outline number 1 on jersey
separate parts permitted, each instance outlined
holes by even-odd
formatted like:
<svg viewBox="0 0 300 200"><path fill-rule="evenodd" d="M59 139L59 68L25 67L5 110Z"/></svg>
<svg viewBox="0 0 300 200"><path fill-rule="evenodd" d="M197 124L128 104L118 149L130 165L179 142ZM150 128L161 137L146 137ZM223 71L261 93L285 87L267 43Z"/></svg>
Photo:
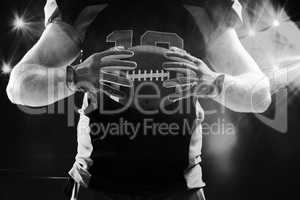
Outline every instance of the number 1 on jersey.
<svg viewBox="0 0 300 200"><path fill-rule="evenodd" d="M159 44L166 44L170 47L171 46L177 47L183 49L184 47L184 42L183 40L180 36L175 33L160 32L154 31L146 31L141 37L140 41L140 45L147 45L156 46ZM108 35L106 39L107 42L111 42L115 43L115 46L125 46L123 47L128 48L132 47L133 39L133 30L118 30L120 31L115 31Z"/></svg>

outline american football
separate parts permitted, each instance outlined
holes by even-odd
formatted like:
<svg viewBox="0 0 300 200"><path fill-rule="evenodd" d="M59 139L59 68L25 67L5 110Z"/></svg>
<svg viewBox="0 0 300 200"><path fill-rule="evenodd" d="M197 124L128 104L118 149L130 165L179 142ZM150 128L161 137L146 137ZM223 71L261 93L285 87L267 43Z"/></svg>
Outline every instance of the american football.
<svg viewBox="0 0 300 200"><path fill-rule="evenodd" d="M127 98L120 101L123 105L130 105L135 107L140 110L151 110L160 108L160 106L165 106L171 104L167 97L169 95L175 92L174 88L172 89L163 87L163 82L168 79L175 78L178 74L174 72L164 71L162 65L165 62L171 61L164 56L168 49L160 47L142 45L144 46L136 46L128 49L134 51L134 56L126 60L133 61L137 63L137 67L134 71L126 72L126 76L130 78L134 83L134 87L129 89L121 87L120 89L127 94Z"/></svg>

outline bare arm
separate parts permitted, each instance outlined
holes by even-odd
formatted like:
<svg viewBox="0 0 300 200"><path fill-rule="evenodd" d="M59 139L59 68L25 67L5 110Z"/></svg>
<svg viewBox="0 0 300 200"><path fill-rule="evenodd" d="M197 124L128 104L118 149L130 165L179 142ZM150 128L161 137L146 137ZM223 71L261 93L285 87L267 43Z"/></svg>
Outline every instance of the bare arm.
<svg viewBox="0 0 300 200"><path fill-rule="evenodd" d="M238 112L263 112L270 106L271 99L269 79L263 74L253 59L242 46L238 38L234 29L229 28L220 36L215 41L207 43L208 51L208 55L207 59L215 71L213 71L201 60L189 54L184 50L174 47L170 48L170 52L166 53L166 56L175 62L167 62L163 65L165 70L179 72L185 72L186 76L165 81L163 86L181 88L168 97L171 101L175 101L192 96L200 98L211 98L232 110ZM192 86L187 88L187 86Z"/></svg>
<svg viewBox="0 0 300 200"><path fill-rule="evenodd" d="M217 73L225 73L224 89L221 95L214 99L235 112L263 112L270 106L271 99L269 79L265 76L253 59L244 48L240 42L238 37L234 29L230 28L225 31L217 40L208 45L208 51L209 53L208 58Z"/></svg>
<svg viewBox="0 0 300 200"><path fill-rule="evenodd" d="M66 33L61 26L55 23L51 23L47 27L39 40L27 53L20 62L16 65L12 71L7 89L7 94L12 103L30 106L43 106L51 104L73 94L71 90L67 88L65 83L66 77L66 66L73 62L79 53L79 49L74 41Z"/></svg>
<svg viewBox="0 0 300 200"><path fill-rule="evenodd" d="M71 26L61 22L56 22L48 25L40 39L13 70L7 88L7 93L9 98L13 103L35 107L45 106L54 103L71 95L76 91L83 91L95 95L99 90L102 84L101 91L107 94L121 98L124 97L122 93L106 84L107 82L128 87L132 87L131 81L124 77L113 75L103 77L100 84L100 70L102 67L107 69L112 68L114 71L119 70L131 70L136 67L136 63L119 59L124 58L128 58L133 56L133 52L126 50L122 47L117 47L101 52L97 52L92 55L83 62L72 68L72 90L67 87L66 80L67 78L66 67L76 59L80 51L78 47L79 39L75 38L77 34Z"/></svg>

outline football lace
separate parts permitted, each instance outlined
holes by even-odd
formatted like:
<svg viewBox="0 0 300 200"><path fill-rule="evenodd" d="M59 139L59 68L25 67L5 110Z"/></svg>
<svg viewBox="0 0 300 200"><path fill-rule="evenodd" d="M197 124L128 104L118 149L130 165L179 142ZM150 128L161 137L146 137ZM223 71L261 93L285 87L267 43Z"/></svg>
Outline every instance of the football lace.
<svg viewBox="0 0 300 200"><path fill-rule="evenodd" d="M150 70L151 71L143 70L137 70L139 71L134 71L126 72L126 77L134 81L147 81L145 80L154 81L162 81L170 79L170 73L166 71L162 70L154 70L156 71Z"/></svg>

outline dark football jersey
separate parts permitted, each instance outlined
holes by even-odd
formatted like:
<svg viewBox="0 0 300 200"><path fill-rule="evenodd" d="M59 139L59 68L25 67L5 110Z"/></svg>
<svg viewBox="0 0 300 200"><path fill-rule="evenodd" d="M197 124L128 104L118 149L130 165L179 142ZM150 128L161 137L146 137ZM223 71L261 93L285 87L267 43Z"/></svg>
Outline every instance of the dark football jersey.
<svg viewBox="0 0 300 200"><path fill-rule="evenodd" d="M127 188L133 188L135 192L139 187L141 191L165 190L169 187L194 188L203 187L202 174L200 166L202 141L201 123L203 112L199 101L191 98L168 106L168 110L173 111L180 107L178 111L170 113L160 111L155 114L148 115L140 112L132 107L121 112L111 113L123 107L113 99L103 94L99 94L99 109L88 114L90 127L90 135L92 147L91 157L93 164L89 170L92 175L90 187L103 189L129 192ZM83 60L96 52L104 51L114 46L124 46L128 48L137 45L148 45L168 47L173 46L184 49L194 56L206 61L206 45L209 41L214 39L229 26L233 26L240 21L240 5L237 1L229 0L148 0L109 1L101 0L83 0L79 1L69 0L57 0L57 9L49 17L49 22L59 19L73 26L80 33L80 44L83 51ZM162 127L168 131L161 132Z"/></svg>

